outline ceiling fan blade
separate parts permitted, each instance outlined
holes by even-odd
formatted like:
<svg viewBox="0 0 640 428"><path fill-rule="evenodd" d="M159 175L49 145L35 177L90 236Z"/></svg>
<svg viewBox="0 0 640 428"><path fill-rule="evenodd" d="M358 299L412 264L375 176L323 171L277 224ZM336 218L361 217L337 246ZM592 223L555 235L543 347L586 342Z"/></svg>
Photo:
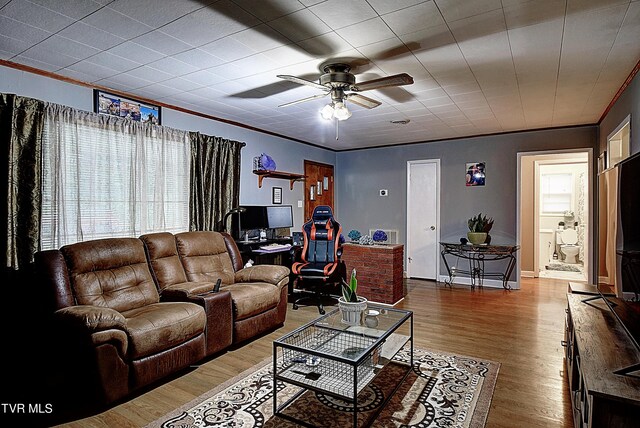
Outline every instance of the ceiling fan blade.
<svg viewBox="0 0 640 428"><path fill-rule="evenodd" d="M352 85L350 89L358 92L386 87L395 86L409 85L414 83L413 79L409 74L403 73L399 74L381 78L358 83L354 85Z"/></svg>
<svg viewBox="0 0 640 428"><path fill-rule="evenodd" d="M287 103L277 106L280 107L285 107L289 106L308 101L324 97L330 94L329 93L328 91L327 93L319 94L301 99Z"/></svg>
<svg viewBox="0 0 640 428"><path fill-rule="evenodd" d="M287 75L277 75L277 77L286 80L296 83L313 87L321 90L325 90L327 91L330 89L326 87L315 82L300 78L295 76Z"/></svg>
<svg viewBox="0 0 640 428"><path fill-rule="evenodd" d="M381 105L381 102L359 94L348 94L347 97L349 101L355 104L365 108L371 109Z"/></svg>

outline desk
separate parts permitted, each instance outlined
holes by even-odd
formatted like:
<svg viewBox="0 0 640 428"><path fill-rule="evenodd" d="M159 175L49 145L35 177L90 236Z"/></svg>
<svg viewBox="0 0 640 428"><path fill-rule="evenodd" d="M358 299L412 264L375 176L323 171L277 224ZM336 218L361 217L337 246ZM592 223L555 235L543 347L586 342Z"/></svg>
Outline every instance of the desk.
<svg viewBox="0 0 640 428"><path fill-rule="evenodd" d="M516 259L515 254L520 246L512 245L480 245L439 242L442 248L441 252L442 258L447 269L449 279L444 281L446 285L451 285L455 276L459 274L465 274L470 276L471 280L471 289L475 288L476 282L482 288L484 278L495 278L502 280L504 289L511 289L508 280L516 264ZM504 272L487 272L485 269L485 262L496 261L498 260L507 260L508 262ZM469 270L464 270L460 269L456 266L450 267L446 257L447 255L468 260Z"/></svg>
<svg viewBox="0 0 640 428"><path fill-rule="evenodd" d="M275 243L280 244L291 244L292 240L288 237L283 238L269 239L261 241L257 240L247 241L235 241L238 247L243 261L243 266L249 259L253 260L255 265L264 264L281 265L291 269L292 264L291 249L299 247L294 246L278 251L261 252L260 247ZM293 292L293 281L296 276L290 273L288 289L290 296Z"/></svg>

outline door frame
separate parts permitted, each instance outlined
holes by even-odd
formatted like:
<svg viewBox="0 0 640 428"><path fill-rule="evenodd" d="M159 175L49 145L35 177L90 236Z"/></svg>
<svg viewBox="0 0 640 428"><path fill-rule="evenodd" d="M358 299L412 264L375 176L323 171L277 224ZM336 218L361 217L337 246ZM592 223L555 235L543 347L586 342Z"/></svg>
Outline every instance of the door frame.
<svg viewBox="0 0 640 428"><path fill-rule="evenodd" d="M435 281L439 281L440 276L439 243L441 238L440 231L440 212L441 174L441 163L440 159L425 159L423 160L415 160L407 161L406 176L406 225L405 229L406 233L405 239L407 252L406 250L405 253L404 260L406 268L406 274L407 278L411 277L409 258L409 251L411 239L410 222L411 218L410 205L410 173L412 165L421 164L435 164L436 168L436 183L435 187L436 191L436 250L436 275L434 279Z"/></svg>
<svg viewBox="0 0 640 428"><path fill-rule="evenodd" d="M526 152L518 152L517 155L516 195L516 245L521 245L521 217L522 193L521 189L522 183L522 157L545 155L557 155L579 153L587 152L588 188L589 186L588 199L589 208L588 213L589 224L588 233L588 240L587 244L588 250L589 267L587 271L587 283L593 283L593 279L595 260L594 236L596 216L595 215L595 203L594 198L596 173L594 169L593 148L577 148L575 149L564 149ZM521 257L517 257L516 266L516 275L517 289L520 289L521 271ZM537 237L534 240L534 251L538 251L539 247L535 243L539 241ZM534 256L534 264L539 260ZM537 193L534 188L534 195Z"/></svg>

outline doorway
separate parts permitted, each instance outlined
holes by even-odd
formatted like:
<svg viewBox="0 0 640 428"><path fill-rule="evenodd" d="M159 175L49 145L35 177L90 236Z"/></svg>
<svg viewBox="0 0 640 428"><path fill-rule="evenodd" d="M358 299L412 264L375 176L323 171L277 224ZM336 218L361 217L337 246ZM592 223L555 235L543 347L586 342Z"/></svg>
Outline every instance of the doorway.
<svg viewBox="0 0 640 428"><path fill-rule="evenodd" d="M304 207L304 223L311 219L315 207L321 205L326 205L334 209L334 166L329 164L325 164L313 161L304 160L304 173L305 177L304 186L305 190Z"/></svg>
<svg viewBox="0 0 640 428"><path fill-rule="evenodd" d="M583 150L524 153L518 153L518 218L517 241L521 251L518 260L518 271L521 277L548 278L579 281L591 281L593 215L592 150Z"/></svg>
<svg viewBox="0 0 640 428"><path fill-rule="evenodd" d="M407 232L406 241L407 245L406 258L407 275L411 278L432 279L438 279L439 263L439 243L440 235L439 220L440 159L431 160L411 161L407 162Z"/></svg>

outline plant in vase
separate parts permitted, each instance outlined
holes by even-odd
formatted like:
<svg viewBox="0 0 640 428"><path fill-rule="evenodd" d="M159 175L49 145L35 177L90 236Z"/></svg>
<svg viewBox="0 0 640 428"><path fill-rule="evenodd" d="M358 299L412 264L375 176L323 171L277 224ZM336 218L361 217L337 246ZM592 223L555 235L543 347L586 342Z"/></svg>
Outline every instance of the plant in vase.
<svg viewBox="0 0 640 428"><path fill-rule="evenodd" d="M342 316L342 322L348 325L360 325L362 313L367 307L367 298L357 296L357 285L356 270L353 268L349 284L343 278L342 283L342 296L338 299L338 303Z"/></svg>
<svg viewBox="0 0 640 428"><path fill-rule="evenodd" d="M477 245L490 242L490 238L488 234L492 227L494 220L480 213L473 217L468 220L468 225L469 231L467 234L468 239L472 244Z"/></svg>

